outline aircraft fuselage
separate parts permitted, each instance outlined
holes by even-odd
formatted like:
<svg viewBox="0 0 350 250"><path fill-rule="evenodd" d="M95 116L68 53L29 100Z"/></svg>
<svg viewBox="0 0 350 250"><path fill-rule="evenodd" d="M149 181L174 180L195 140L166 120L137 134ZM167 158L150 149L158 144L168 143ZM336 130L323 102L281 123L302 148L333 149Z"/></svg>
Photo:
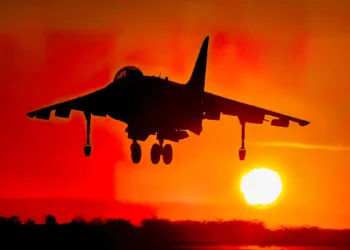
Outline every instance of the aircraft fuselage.
<svg viewBox="0 0 350 250"><path fill-rule="evenodd" d="M149 76L142 77L128 78L122 78L106 87L107 95L108 100L105 100L108 115L114 119L127 123L131 127L143 128L145 133L153 134L160 131L188 130L200 134L203 115L201 108L202 99L200 94L195 92L185 84L181 84L157 77Z"/></svg>

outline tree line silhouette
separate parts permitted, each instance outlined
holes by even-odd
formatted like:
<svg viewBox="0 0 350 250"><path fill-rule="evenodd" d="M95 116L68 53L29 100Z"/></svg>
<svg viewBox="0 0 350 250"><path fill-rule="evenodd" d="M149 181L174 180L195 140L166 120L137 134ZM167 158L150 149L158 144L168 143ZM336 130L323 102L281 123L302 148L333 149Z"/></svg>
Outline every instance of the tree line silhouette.
<svg viewBox="0 0 350 250"><path fill-rule="evenodd" d="M17 215L9 218L0 217L0 230L1 244L9 245L13 249L32 246L36 249L42 248L49 249L75 248L94 247L101 249L114 249L118 248L127 249L143 249L147 246L153 249L164 249L168 246L197 245L208 245L223 244L227 245L292 246L350 246L350 230L343 230L323 229L316 227L283 227L276 229L268 229L263 222L255 221L243 221L239 220L221 221L173 221L155 218L143 220L140 225L132 225L129 220L119 219L110 219L104 220L97 218L87 222L78 217L74 219L69 223L59 224L53 215L47 215L44 224L36 224L34 220L29 219L23 223Z"/></svg>

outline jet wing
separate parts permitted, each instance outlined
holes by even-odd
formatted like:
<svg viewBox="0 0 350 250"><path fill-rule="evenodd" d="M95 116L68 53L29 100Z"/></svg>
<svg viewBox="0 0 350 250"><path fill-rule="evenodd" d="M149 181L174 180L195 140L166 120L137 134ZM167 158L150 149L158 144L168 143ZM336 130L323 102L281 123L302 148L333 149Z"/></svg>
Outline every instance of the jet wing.
<svg viewBox="0 0 350 250"><path fill-rule="evenodd" d="M50 119L50 115L53 110L55 110L55 116L63 118L69 118L71 111L74 110L88 112L96 116L106 116L106 112L103 103L103 94L102 90L98 90L98 91L73 99L59 103L40 109L27 113L27 117L34 118L48 120Z"/></svg>
<svg viewBox="0 0 350 250"><path fill-rule="evenodd" d="M213 120L219 120L221 114L234 116L238 116L239 120L249 123L261 124L265 121L270 121L265 118L270 117L275 119L270 120L272 126L284 127L288 127L290 122L294 122L299 124L301 126L306 126L311 122L301 119L297 118L284 114L243 103L209 93L205 93L204 100L205 118Z"/></svg>

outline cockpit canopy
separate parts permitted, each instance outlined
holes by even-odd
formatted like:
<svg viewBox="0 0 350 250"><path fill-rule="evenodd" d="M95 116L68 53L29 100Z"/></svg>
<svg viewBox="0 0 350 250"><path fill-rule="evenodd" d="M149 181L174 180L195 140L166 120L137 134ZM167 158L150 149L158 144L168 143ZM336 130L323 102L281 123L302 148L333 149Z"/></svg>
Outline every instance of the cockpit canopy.
<svg viewBox="0 0 350 250"><path fill-rule="evenodd" d="M114 81L116 81L122 78L127 77L142 77L143 75L143 74L140 69L137 68L133 66L128 66L124 67L117 72L115 76Z"/></svg>

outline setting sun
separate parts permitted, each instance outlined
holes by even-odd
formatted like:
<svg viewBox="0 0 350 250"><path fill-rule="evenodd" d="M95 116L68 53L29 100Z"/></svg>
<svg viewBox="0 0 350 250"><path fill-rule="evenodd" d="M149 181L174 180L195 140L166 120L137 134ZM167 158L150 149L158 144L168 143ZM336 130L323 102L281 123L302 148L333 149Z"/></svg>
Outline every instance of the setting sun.
<svg viewBox="0 0 350 250"><path fill-rule="evenodd" d="M242 178L240 187L241 191L244 195L244 197L248 204L253 205L268 205L272 203L277 200L280 195L282 191L282 182L277 172L269 169L263 168L256 168L245 174Z"/></svg>

